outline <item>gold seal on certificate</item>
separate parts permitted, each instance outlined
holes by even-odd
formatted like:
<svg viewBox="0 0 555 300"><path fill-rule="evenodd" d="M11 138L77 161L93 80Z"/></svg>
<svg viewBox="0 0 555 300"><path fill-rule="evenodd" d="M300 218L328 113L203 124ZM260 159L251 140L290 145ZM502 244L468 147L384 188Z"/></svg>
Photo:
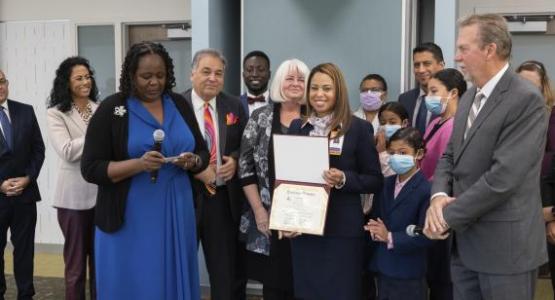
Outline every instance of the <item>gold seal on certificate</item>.
<svg viewBox="0 0 555 300"><path fill-rule="evenodd" d="M321 186L313 186L283 183L275 188L269 225L271 229L288 231L319 235L323 235L328 203L328 192Z"/></svg>
<svg viewBox="0 0 555 300"><path fill-rule="evenodd" d="M329 143L327 137L294 136L282 135L273 135L274 156L276 180L273 195L269 227L271 229L318 235L323 235L324 231L329 195L329 189L322 176L323 172L329 169Z"/></svg>

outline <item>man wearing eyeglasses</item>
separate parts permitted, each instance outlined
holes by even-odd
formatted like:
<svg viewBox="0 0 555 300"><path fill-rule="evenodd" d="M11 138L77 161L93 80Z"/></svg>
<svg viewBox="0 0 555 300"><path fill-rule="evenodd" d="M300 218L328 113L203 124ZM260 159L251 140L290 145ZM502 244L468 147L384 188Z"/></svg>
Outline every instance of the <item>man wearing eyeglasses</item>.
<svg viewBox="0 0 555 300"><path fill-rule="evenodd" d="M0 275L0 299L4 299L6 284L4 273L4 251L7 241L7 232L10 228L12 242L14 249L14 273L18 292L17 299L31 299L35 293L33 283L33 265L35 228L37 215L36 202L41 200L39 190L36 181L43 163L45 155L45 148L37 120L32 106L8 99L8 91L9 82L4 73L0 69L0 251L0 267L3 271Z"/></svg>

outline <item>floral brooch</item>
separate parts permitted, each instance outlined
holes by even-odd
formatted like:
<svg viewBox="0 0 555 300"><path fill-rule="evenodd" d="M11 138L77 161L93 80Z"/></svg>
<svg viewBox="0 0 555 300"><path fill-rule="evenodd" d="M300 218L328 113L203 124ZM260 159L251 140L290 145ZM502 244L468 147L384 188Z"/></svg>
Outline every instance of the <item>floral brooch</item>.
<svg viewBox="0 0 555 300"><path fill-rule="evenodd" d="M116 115L120 117L122 117L126 114L127 110L126 110L125 106L121 105L122 106L118 106L114 108L114 115Z"/></svg>
<svg viewBox="0 0 555 300"><path fill-rule="evenodd" d="M226 116L226 125L233 125L238 123L239 119L240 118L231 112L228 112Z"/></svg>

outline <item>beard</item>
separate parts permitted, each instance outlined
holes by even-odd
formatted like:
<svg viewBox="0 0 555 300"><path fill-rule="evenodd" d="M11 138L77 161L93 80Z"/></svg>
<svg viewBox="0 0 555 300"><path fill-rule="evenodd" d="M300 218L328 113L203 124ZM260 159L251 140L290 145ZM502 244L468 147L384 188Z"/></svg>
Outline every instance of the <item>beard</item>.
<svg viewBox="0 0 555 300"><path fill-rule="evenodd" d="M268 86L268 85L267 81L266 83L257 87L247 84L247 88L250 94L257 96L260 95L266 91Z"/></svg>

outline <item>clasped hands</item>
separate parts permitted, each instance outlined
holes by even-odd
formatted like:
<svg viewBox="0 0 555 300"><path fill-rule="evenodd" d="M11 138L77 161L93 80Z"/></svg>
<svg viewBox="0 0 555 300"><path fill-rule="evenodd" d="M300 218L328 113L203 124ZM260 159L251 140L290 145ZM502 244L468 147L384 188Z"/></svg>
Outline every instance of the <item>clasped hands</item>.
<svg viewBox="0 0 555 300"><path fill-rule="evenodd" d="M375 219L377 220L370 219L366 225L364 227L365 230L368 231L372 239L372 240L386 243L388 242L388 238L389 232L382 220L379 218Z"/></svg>
<svg viewBox="0 0 555 300"><path fill-rule="evenodd" d="M165 157L161 153L157 151L149 151L144 153L140 160L141 165L143 171L149 172L154 171L160 169L163 164L166 163ZM199 156L193 153L189 152L184 152L170 162L173 164L186 170L190 170L196 167L200 160Z"/></svg>
<svg viewBox="0 0 555 300"><path fill-rule="evenodd" d="M442 240L446 239L449 235L448 231L449 227L445 220L443 216L443 209L448 205L455 200L455 198L442 195L440 195L431 199L430 205L426 213L425 225L423 231L424 235L430 239L435 240Z"/></svg>
<svg viewBox="0 0 555 300"><path fill-rule="evenodd" d="M4 194L9 197L21 195L23 191L28 185L30 183L30 179L29 176L23 176L25 177L20 177L10 178L3 181L0 186L0 191Z"/></svg>

